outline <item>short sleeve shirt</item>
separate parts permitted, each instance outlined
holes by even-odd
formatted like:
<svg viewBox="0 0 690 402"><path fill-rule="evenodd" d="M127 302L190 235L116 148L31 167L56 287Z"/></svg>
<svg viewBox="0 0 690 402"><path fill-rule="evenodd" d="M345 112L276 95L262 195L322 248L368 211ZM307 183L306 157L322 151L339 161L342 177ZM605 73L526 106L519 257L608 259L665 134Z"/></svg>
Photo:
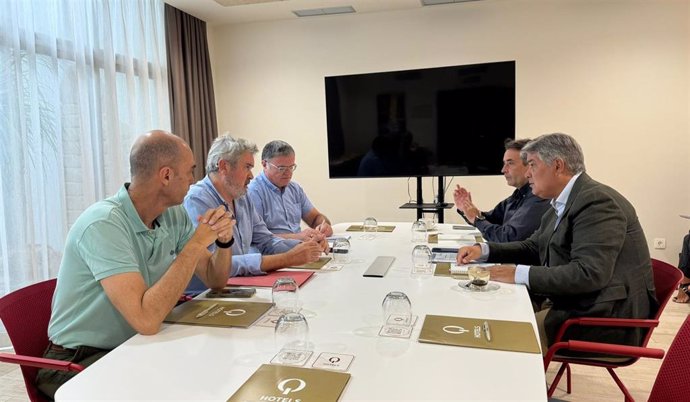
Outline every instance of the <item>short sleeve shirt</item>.
<svg viewBox="0 0 690 402"><path fill-rule="evenodd" d="M182 205L169 208L154 221L154 229L149 229L141 220L130 198L125 184L116 195L94 204L82 213L68 233L64 254L58 274L58 281L52 304L52 314L48 331L49 339L56 344L69 348L83 345L112 350L136 333L112 304L100 284L101 279L122 273L137 272L141 274L147 286L152 286L162 277L194 233L194 228Z"/></svg>

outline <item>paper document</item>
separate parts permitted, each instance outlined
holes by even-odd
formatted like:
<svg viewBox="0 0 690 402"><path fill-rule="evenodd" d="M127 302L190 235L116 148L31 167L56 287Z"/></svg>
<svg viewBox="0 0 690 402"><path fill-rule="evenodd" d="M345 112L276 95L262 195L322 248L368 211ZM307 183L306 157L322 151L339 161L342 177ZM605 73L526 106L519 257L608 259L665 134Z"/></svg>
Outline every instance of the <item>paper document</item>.
<svg viewBox="0 0 690 402"><path fill-rule="evenodd" d="M444 262L453 263L457 261L457 252L432 252L431 260L435 263Z"/></svg>
<svg viewBox="0 0 690 402"><path fill-rule="evenodd" d="M478 266L487 267L495 265L496 264L490 263L472 263L468 264L451 264L450 269L450 273L454 275L461 274L467 274L468 270L470 266Z"/></svg>
<svg viewBox="0 0 690 402"><path fill-rule="evenodd" d="M474 243L476 236L482 234L479 232L470 232L472 233L454 234L450 234L438 233L438 241L454 241L469 242Z"/></svg>
<svg viewBox="0 0 690 402"><path fill-rule="evenodd" d="M351 239L351 235L347 234L333 234L333 235L326 238L328 241L332 241L334 240L343 238L349 240Z"/></svg>

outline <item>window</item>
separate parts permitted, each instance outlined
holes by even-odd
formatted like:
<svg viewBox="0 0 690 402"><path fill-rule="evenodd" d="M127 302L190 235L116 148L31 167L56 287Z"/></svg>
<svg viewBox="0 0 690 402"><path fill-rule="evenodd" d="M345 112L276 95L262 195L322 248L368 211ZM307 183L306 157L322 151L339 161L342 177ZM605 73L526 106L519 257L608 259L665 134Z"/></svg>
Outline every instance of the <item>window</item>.
<svg viewBox="0 0 690 402"><path fill-rule="evenodd" d="M26 285L56 276L68 229L82 211L94 202L113 194L129 177L128 155L133 139L138 135L153 128L170 129L164 30L163 0L114 1L25 0L6 3L0 16L0 162L2 168L0 179L0 296Z"/></svg>

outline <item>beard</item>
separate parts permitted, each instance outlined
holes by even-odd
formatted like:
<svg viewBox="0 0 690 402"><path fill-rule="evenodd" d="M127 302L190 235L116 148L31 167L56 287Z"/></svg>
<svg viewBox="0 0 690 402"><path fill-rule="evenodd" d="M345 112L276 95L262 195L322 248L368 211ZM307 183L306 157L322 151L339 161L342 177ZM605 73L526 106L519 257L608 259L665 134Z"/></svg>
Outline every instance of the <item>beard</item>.
<svg viewBox="0 0 690 402"><path fill-rule="evenodd" d="M225 183L227 187L228 191L233 199L236 199L243 196L247 193L247 186L248 182L242 184L238 184L231 181L229 177L226 177Z"/></svg>

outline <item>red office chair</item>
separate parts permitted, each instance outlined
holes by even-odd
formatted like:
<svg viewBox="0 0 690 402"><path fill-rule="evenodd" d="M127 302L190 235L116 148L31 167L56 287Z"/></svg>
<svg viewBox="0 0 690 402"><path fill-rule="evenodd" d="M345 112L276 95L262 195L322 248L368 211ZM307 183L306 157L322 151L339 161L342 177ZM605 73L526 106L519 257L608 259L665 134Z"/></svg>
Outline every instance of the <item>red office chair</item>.
<svg viewBox="0 0 690 402"><path fill-rule="evenodd" d="M660 317L664 308L676 289L683 275L681 271L669 264L652 258L652 264L657 301L661 304L653 319L590 318L586 317L575 318L567 320L560 328L554 343L549 349L544 359L544 366L546 371L551 361L560 362L561 365L547 393L548 397L552 396L565 370L566 371L567 385L567 393L572 393L570 364L576 364L606 368L609 373L624 394L626 401L634 401L627 389L613 369L628 366L634 363L641 357L663 358L663 350L646 348L652 332L653 328L658 326ZM576 341L560 341L568 328L572 325L646 328L647 332L639 349L639 355L622 353L628 350L629 346L603 343ZM555 354L563 349L581 352L591 352L628 357L630 359L615 359L621 361L614 361L609 358L583 358L566 356Z"/></svg>
<svg viewBox="0 0 690 402"><path fill-rule="evenodd" d="M82 371L85 367L71 362L41 358L48 344L47 330L51 313L51 303L56 284L56 279L51 279L46 281L34 284L15 291L5 296L0 299L0 318L6 329L16 354L0 353L0 361L8 363L20 364L28 395L31 401L46 401L34 384L39 367L65 371Z"/></svg>
<svg viewBox="0 0 690 402"><path fill-rule="evenodd" d="M687 365L690 360L690 316L686 316L684 323L682 324L669 348L665 358L661 365L649 397L648 402L686 401L690 399L690 382L686 379ZM617 345L616 352L619 356L662 358L664 354L664 350L644 347ZM569 349L587 352L601 352L600 344L593 342L569 341ZM604 353L613 353L608 348Z"/></svg>
<svg viewBox="0 0 690 402"><path fill-rule="evenodd" d="M670 346L658 373L648 401L653 402L682 401L690 399L690 381L687 380L687 369L690 358L690 316L687 316Z"/></svg>

